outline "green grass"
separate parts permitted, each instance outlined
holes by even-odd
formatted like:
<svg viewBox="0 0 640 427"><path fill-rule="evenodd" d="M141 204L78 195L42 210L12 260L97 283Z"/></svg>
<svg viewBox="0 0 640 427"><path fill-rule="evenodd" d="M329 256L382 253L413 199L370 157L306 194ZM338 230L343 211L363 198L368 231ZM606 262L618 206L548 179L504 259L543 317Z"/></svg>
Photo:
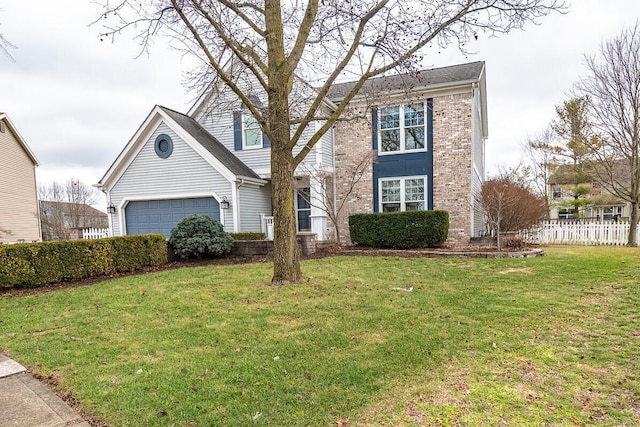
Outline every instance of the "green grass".
<svg viewBox="0 0 640 427"><path fill-rule="evenodd" d="M85 410L112 426L450 426L505 425L561 426L640 426L640 249L591 247L546 248L546 257L526 259L415 259L360 257L336 257L304 262L307 284L284 287L270 287L271 264L258 264L188 268L110 280L94 285L23 297L0 298L0 348L40 375L54 377L60 389L73 395ZM413 287L413 292L391 289Z"/></svg>

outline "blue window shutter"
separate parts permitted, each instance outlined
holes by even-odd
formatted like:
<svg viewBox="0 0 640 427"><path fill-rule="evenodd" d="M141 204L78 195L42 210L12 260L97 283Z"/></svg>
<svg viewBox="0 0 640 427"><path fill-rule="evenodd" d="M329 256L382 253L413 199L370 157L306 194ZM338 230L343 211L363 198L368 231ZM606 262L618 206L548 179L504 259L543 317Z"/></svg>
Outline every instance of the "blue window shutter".
<svg viewBox="0 0 640 427"><path fill-rule="evenodd" d="M271 145L270 141L267 135L263 131L262 135L263 147L266 148L266 147L270 147Z"/></svg>
<svg viewBox="0 0 640 427"><path fill-rule="evenodd" d="M234 137L234 147L236 151L242 151L242 113L239 111L233 111Z"/></svg>
<svg viewBox="0 0 640 427"><path fill-rule="evenodd" d="M371 119L372 127L372 149L377 151L378 147L378 109L374 107L373 107L371 111L372 113L372 121Z"/></svg>

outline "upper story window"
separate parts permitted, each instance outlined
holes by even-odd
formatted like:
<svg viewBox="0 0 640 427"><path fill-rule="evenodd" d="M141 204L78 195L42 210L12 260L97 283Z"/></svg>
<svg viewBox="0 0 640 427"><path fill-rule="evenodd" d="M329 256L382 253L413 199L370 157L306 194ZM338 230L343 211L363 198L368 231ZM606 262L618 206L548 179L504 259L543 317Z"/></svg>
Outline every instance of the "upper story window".
<svg viewBox="0 0 640 427"><path fill-rule="evenodd" d="M389 178L380 180L380 198L381 212L411 211L416 210L426 210L426 177L409 177L407 178Z"/></svg>
<svg viewBox="0 0 640 427"><path fill-rule="evenodd" d="M393 106L380 108L380 126L379 130L380 150L382 154L426 149L426 122L425 103L415 103L407 105Z"/></svg>
<svg viewBox="0 0 640 427"><path fill-rule="evenodd" d="M262 148L263 146L263 138L262 131L258 122L254 116L248 111L242 113L242 119L243 149Z"/></svg>
<svg viewBox="0 0 640 427"><path fill-rule="evenodd" d="M552 196L554 199L558 199L562 197L562 190L560 186L558 186L554 185L553 187L552 185Z"/></svg>

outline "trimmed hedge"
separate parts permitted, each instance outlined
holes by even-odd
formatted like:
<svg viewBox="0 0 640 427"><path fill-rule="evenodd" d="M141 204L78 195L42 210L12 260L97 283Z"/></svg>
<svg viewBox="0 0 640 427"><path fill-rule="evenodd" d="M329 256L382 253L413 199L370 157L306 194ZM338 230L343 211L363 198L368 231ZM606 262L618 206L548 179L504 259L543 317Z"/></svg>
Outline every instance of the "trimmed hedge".
<svg viewBox="0 0 640 427"><path fill-rule="evenodd" d="M230 233L234 240L238 241L253 240L265 240L266 238L266 234L261 232L240 232L238 233Z"/></svg>
<svg viewBox="0 0 640 427"><path fill-rule="evenodd" d="M51 284L137 270L147 266L158 266L167 263L167 246L165 236L160 233L90 240L54 241L0 246L0 288L22 287L26 288L45 286Z"/></svg>
<svg viewBox="0 0 640 427"><path fill-rule="evenodd" d="M449 223L449 216L447 211L410 211L404 212L354 214L349 217L349 226L351 241L356 245L383 248L409 249L416 248L438 247L443 245L447 239Z"/></svg>

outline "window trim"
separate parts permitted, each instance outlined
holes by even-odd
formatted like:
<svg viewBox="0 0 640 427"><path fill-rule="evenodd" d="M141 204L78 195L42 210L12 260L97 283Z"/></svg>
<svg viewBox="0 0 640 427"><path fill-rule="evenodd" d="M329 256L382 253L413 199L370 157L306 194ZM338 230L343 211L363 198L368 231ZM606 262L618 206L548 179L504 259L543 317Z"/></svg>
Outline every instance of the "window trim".
<svg viewBox="0 0 640 427"><path fill-rule="evenodd" d="M249 111L242 111L241 116L241 121L242 143L242 150L252 150L257 149L264 148L264 136L262 130L258 121ZM259 139L260 143L255 145L247 145L247 138L246 134L247 130L250 130L254 128L247 128L246 126L247 118L251 117L253 119L260 133Z"/></svg>
<svg viewBox="0 0 640 427"><path fill-rule="evenodd" d="M300 187L295 190L295 196L294 200L295 206L295 212L296 232L310 232L313 226L312 223L311 218L309 218L309 229L300 229L299 224L300 220L299 213L303 211L304 212L309 212L309 217L311 217L312 208L311 199L311 187ZM301 197L306 201L309 206L301 208L299 205L300 204L298 198ZM304 196L299 195L301 192L305 192L305 190L308 190L308 196L309 200L307 201Z"/></svg>
<svg viewBox="0 0 640 427"><path fill-rule="evenodd" d="M170 157L172 153L174 148L172 139L169 135L162 133L157 136L154 142L154 149L157 156L163 159L166 159ZM166 144L166 149L162 150L161 143L164 141Z"/></svg>
<svg viewBox="0 0 640 427"><path fill-rule="evenodd" d="M376 111L377 117L377 154L382 156L406 153L426 152L429 150L428 143L429 128L430 124L428 118L428 111L429 101L427 100L404 104L398 104L379 106ZM407 127L405 126L406 114L406 107L415 104L423 104L424 136L424 147L417 149L406 149L406 132ZM383 142L382 141L382 109L397 107L400 109L399 128L391 128L387 130L395 129L399 129L400 139L400 149L395 151L383 151L382 146ZM419 127L417 126L409 126L409 128L414 127Z"/></svg>
<svg viewBox="0 0 640 427"><path fill-rule="evenodd" d="M406 190L405 181L413 179L423 179L424 193L424 197L422 201L424 205L424 210L430 210L428 200L429 194L428 179L428 175L415 175L411 176L404 176L384 177L378 179L378 212L384 212L383 207L382 183L385 181L400 181L400 212L406 212Z"/></svg>

